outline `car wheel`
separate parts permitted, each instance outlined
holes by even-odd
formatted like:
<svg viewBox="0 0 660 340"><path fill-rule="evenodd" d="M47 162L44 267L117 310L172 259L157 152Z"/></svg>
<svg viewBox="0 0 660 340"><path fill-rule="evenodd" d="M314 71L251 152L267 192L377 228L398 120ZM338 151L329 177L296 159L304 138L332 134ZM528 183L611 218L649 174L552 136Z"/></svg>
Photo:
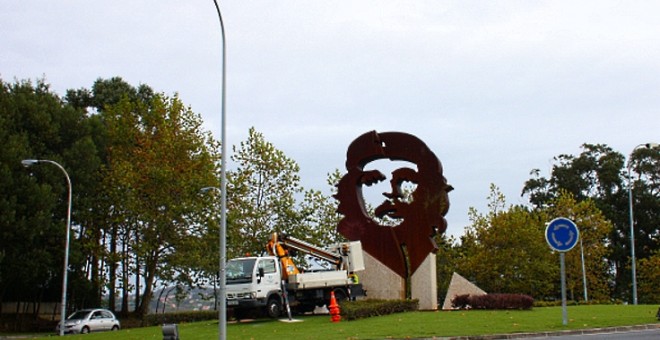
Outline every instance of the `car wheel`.
<svg viewBox="0 0 660 340"><path fill-rule="evenodd" d="M119 330L119 326L115 325L114 325L111 330L114 331L118 331Z"/></svg>
<svg viewBox="0 0 660 340"><path fill-rule="evenodd" d="M90 331L90 329L86 326L84 326L81 330L81 334L88 334Z"/></svg>
<svg viewBox="0 0 660 340"><path fill-rule="evenodd" d="M276 297L271 297L268 301L266 308L267 315L271 318L276 318L280 316L282 312L282 306L281 302L279 298L275 296Z"/></svg>

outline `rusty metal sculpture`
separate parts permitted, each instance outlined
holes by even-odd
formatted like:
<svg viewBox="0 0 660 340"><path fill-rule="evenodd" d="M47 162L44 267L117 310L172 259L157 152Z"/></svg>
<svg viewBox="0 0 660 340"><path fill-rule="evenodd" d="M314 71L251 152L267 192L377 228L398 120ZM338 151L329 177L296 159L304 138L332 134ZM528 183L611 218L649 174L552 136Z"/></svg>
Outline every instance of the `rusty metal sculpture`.
<svg viewBox="0 0 660 340"><path fill-rule="evenodd" d="M430 253L438 251L434 236L445 231L447 224L444 217L449 209L449 202L447 193L453 189L444 178L441 164L433 152L418 138L409 134L398 132L379 133L372 131L360 136L351 143L347 152L346 168L347 172L340 180L335 198L339 201L338 212L344 215L338 226L339 233L352 241L360 240L365 251L402 277L412 275ZM394 161L405 161L413 163L417 166L417 170L407 167L399 168L392 172L391 192L383 194L387 199L374 210L375 215L380 218L386 216L401 223L393 227L381 225L367 214L362 191L363 185L369 186L387 179L379 170L364 171L366 164L381 159L388 159ZM401 185L405 182L415 183L416 187L411 200L405 200Z"/></svg>

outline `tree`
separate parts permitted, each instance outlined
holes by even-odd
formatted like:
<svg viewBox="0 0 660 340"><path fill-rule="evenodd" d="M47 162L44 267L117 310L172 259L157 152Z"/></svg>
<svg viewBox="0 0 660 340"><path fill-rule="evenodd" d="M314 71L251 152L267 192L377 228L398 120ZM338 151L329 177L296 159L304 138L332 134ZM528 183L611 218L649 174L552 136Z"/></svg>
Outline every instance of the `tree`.
<svg viewBox="0 0 660 340"><path fill-rule="evenodd" d="M566 278L567 290L571 293L571 297L576 300L583 296L583 277L581 261L581 250L583 250L585 264L588 298L592 300L603 301L608 301L610 296L609 277L609 267L605 261L609 252L607 245L613 227L611 223L596 206L594 202L588 199L578 202L571 193L560 191L560 196L553 200L551 205L548 209L547 215L553 218L564 217L571 219L577 226L580 233L580 244L566 254Z"/></svg>
<svg viewBox="0 0 660 340"><path fill-rule="evenodd" d="M538 169L532 171L533 178L527 181L523 189L523 195L528 193L531 203L537 206L543 206L560 195L560 190L564 190L570 193L579 201L587 198L598 199L603 203L611 202L607 199L613 199L625 189L625 184L621 174L624 163L624 157L607 146L600 144L582 144L583 152L578 156L562 154L553 159L559 164L553 165L552 174L549 180L541 177Z"/></svg>
<svg viewBox="0 0 660 340"><path fill-rule="evenodd" d="M544 224L548 217L543 211L532 211L522 206L511 206L507 208L505 198L496 186L492 185L489 200L489 213L485 215L480 214L474 209L470 209L470 218L472 225L467 228L465 235L461 237L460 257L457 271L489 293L507 293L526 294L541 299L554 295L554 281L548 278L558 277L558 271L544 238Z"/></svg>
<svg viewBox="0 0 660 340"><path fill-rule="evenodd" d="M632 183L628 183L627 170L624 156L605 145L599 144L584 144L580 156L562 155L554 158L558 163L554 165L550 178L543 178L538 170L532 170L532 178L525 183L522 195L529 195L530 200L536 207L543 207L559 196L561 189L571 193L577 201L592 200L595 205L614 226L608 239L609 251L607 259L614 275L613 295L622 298L630 298L631 270L630 229L628 201L628 185L632 185L635 220L634 226L635 236L635 254L641 259L649 257L654 251L660 248L659 238L660 232L660 188L659 184L660 148L636 148L631 155L627 165L632 173Z"/></svg>
<svg viewBox="0 0 660 340"><path fill-rule="evenodd" d="M266 141L262 134L251 128L247 140L240 143L239 147L233 146L234 153L231 158L237 165L236 169L228 173L228 200L229 218L232 222L227 231L231 246L228 250L228 258L249 254L258 254L265 250L264 246L272 232L285 233L295 236L305 235L299 228L295 196L303 190L300 186L299 167L297 163L288 157L271 143Z"/></svg>
<svg viewBox="0 0 660 340"><path fill-rule="evenodd" d="M97 78L90 90L83 88L76 90L68 90L64 102L82 112L86 112L87 122L90 127L91 143L96 146L97 159L93 171L88 171L87 183L81 183L75 192L84 192L85 199L75 203L80 212L82 230L76 243L83 251L84 257L79 260L80 265L76 269L81 275L90 279L90 296L96 295L94 299L78 306L98 306L103 295L107 293L109 308L115 310L118 265L122 262L127 269L129 258L127 248L122 250L117 247L120 242L119 228L122 223L118 207L121 206L121 195L109 196L116 188L96 184L107 182L105 178L108 167L108 151L115 146L108 136L106 108L118 104L123 97L134 103L140 102L148 106L154 95L154 91L146 85L140 85L137 89L118 77L108 79ZM130 276L125 269L122 278L124 313L128 312L127 302L131 287L127 281ZM82 151L74 160L85 160L89 155ZM72 165L78 167L84 165L79 163ZM137 289L140 283L136 283ZM75 291L81 291L80 287Z"/></svg>
<svg viewBox="0 0 660 340"><path fill-rule="evenodd" d="M603 259L608 255L607 245L612 226L591 200L577 201L571 192L560 191L557 197L548 202L545 207L531 210L521 206L505 206L505 198L495 186L491 185L491 193L489 197L489 214L482 215L471 209L470 213L472 224L462 238L461 253L458 267L460 271L487 292L528 294L538 299L554 299L560 297L558 257L550 249L544 237L546 224L556 217L565 217L574 221L578 226L584 253L589 298L604 301L609 299L609 267ZM580 251L579 247L566 253L567 286L573 300L582 297L583 280Z"/></svg>
<svg viewBox="0 0 660 340"><path fill-rule="evenodd" d="M660 251L658 251L649 257L642 259L637 262L638 277L638 286L639 302L645 304L655 304L660 303L660 290L658 290L658 282L660 282L660 263Z"/></svg>
<svg viewBox="0 0 660 340"><path fill-rule="evenodd" d="M325 245L346 241L346 239L336 230L342 215L337 212L338 206L338 201L333 197L337 192L336 186L343 175L336 169L332 172L327 174L326 182L331 189L330 197L325 195L320 191L316 190L306 190L304 194L304 198L299 207L299 213L301 221L300 228L304 230L306 234L318 244Z"/></svg>
<svg viewBox="0 0 660 340"><path fill-rule="evenodd" d="M436 264L438 296L441 300L446 296L453 273L459 271L458 266L460 259L464 257L461 252L461 248L456 239L452 236L448 236L444 233L440 235L436 235L435 240L438 247L438 250L436 254Z"/></svg>
<svg viewBox="0 0 660 340"><path fill-rule="evenodd" d="M113 209L117 211L116 219L120 227L119 234L124 254L132 254L132 265L124 268L124 274L136 276L136 287L141 279L145 281L141 299L137 303L136 311L140 316L147 313L154 283L168 269L167 264L178 256L177 249L183 247L191 236L190 226L198 225L203 222L195 219L200 202L199 189L216 182L217 166L219 158L217 146L208 132L202 130L200 117L185 107L177 97L169 98L157 94L149 103L132 101L125 96L118 104L106 108L105 117L109 135L108 168L105 178L105 184L112 202L117 202Z"/></svg>
<svg viewBox="0 0 660 340"><path fill-rule="evenodd" d="M86 216L89 183L97 182L94 173L98 165L98 150L92 140L92 130L85 112L72 107L52 92L44 80L39 80L34 84L28 80L10 84L0 81L0 142L4 143L0 156L0 186L4 195L0 198L0 213L3 217L0 223L0 301L31 301L37 304L42 301L59 301L61 292L66 212L67 208L67 184L60 170L49 166L32 167L28 170L20 165L22 159L33 158L54 160L66 167L74 186L72 223L74 236L83 232ZM70 254L71 273L68 280L72 286L84 288L89 286L87 277L80 272L83 248L76 242L72 242ZM71 291L70 303L77 304L90 298L85 289Z"/></svg>

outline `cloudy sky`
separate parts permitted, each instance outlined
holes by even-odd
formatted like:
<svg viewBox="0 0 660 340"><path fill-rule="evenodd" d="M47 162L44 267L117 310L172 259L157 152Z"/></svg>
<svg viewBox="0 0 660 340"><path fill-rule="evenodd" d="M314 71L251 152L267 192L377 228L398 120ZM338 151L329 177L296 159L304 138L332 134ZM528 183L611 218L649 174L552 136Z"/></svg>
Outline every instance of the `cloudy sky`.
<svg viewBox="0 0 660 340"><path fill-rule="evenodd" d="M604 143L627 156L637 144L660 141L660 1L387 1L283 1L232 0L220 2L227 35L227 142L233 146L246 139L249 127L253 127L300 165L303 186L327 191L326 174L344 166L346 148L354 138L369 130L409 132L426 142L443 163L446 177L456 190L450 194L449 233L459 236L468 222L467 213L469 206L485 212L490 183L497 185L511 204L526 204L520 192L532 169L540 169L547 177L554 155L579 153L582 143ZM5 81L44 78L60 96L69 88L89 88L97 78L121 77L133 85L146 84L167 94L176 94L202 116L208 129L220 140L221 108L221 38L218 19L212 0L59 0L4 0L0 4L0 77Z"/></svg>

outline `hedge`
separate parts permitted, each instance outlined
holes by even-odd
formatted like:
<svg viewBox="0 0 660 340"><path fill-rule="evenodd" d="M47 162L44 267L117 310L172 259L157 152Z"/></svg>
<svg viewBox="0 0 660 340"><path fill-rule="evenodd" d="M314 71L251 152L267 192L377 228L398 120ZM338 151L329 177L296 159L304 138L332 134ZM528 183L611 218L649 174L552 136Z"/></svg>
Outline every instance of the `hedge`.
<svg viewBox="0 0 660 340"><path fill-rule="evenodd" d="M452 305L454 308L465 309L473 308L471 309L518 309L527 310L531 309L534 303L534 299L528 295L518 294L495 294L475 295L466 294L455 296L452 300Z"/></svg>
<svg viewBox="0 0 660 340"><path fill-rule="evenodd" d="M368 300L350 301L345 301L340 304L342 320L353 320L370 317L417 310L419 307L419 302L417 299L411 300L388 300L366 299Z"/></svg>
<svg viewBox="0 0 660 340"><path fill-rule="evenodd" d="M218 311L187 311L185 312L181 312L157 314L150 314L145 317L143 321L143 326L156 326L165 324L180 323L184 323L218 319Z"/></svg>

